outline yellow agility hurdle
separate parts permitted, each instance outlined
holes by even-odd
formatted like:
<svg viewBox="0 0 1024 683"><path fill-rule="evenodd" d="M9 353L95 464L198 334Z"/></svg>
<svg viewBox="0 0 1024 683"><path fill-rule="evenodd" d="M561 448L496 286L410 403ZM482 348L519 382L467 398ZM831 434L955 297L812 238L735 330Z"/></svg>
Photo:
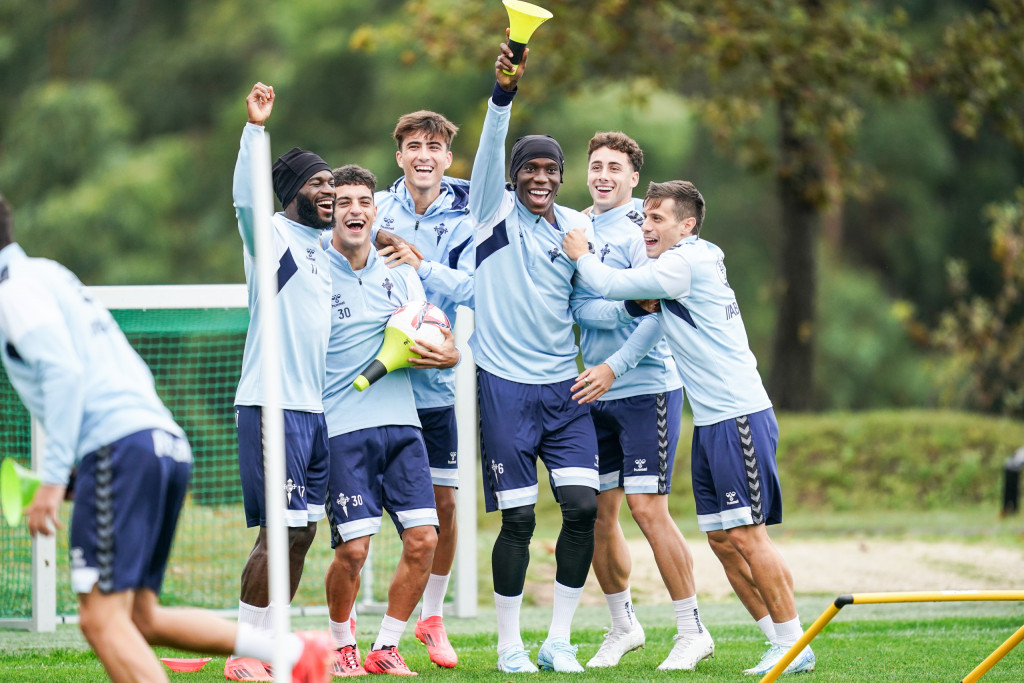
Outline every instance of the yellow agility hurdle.
<svg viewBox="0 0 1024 683"><path fill-rule="evenodd" d="M773 683L802 650L815 638L844 606L851 604L871 604L894 603L971 601L1024 601L1024 591L937 591L935 592L900 592L845 594L837 596L833 604L829 606L765 676L761 679L760 683ZM1010 651L1024 639L1024 625L962 679L962 683L973 683L978 680Z"/></svg>

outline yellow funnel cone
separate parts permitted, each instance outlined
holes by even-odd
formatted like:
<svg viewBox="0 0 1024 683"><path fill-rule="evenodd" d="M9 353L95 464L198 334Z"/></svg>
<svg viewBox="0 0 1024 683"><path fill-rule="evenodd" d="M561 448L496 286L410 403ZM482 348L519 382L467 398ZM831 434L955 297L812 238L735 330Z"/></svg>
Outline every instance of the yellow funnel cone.
<svg viewBox="0 0 1024 683"><path fill-rule="evenodd" d="M513 52L511 59L513 65L517 65L521 62L525 48L534 31L544 22L553 17L551 12L536 5L520 0L502 0L509 16L510 26L509 46ZM514 66L512 72L504 72L511 76L517 70Z"/></svg>
<svg viewBox="0 0 1024 683"><path fill-rule="evenodd" d="M9 526L18 526L24 508L30 505L41 482L39 476L32 471L19 465L11 458L5 458L0 466L0 504L2 504L4 516Z"/></svg>
<svg viewBox="0 0 1024 683"><path fill-rule="evenodd" d="M419 354L409 351L409 347L415 343L413 339L399 328L392 326L386 326L384 334L384 342L376 358L352 384L357 390L362 391L389 372L397 369L411 366L408 359Z"/></svg>

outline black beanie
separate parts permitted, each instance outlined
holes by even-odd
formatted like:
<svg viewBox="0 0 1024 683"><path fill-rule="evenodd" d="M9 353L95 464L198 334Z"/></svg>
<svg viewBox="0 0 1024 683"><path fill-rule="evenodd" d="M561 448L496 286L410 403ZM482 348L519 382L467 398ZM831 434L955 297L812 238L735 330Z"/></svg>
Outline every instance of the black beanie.
<svg viewBox="0 0 1024 683"><path fill-rule="evenodd" d="M509 172L511 182L515 185L517 173L528 161L538 158L546 158L554 160L558 163L560 175L564 171L564 155L559 143L552 137L548 135L527 135L518 139L512 149Z"/></svg>
<svg viewBox="0 0 1024 683"><path fill-rule="evenodd" d="M301 188L310 177L324 170L331 171L330 166L317 154L295 147L278 158L273 164L272 173L274 191L281 203L283 209L287 207Z"/></svg>

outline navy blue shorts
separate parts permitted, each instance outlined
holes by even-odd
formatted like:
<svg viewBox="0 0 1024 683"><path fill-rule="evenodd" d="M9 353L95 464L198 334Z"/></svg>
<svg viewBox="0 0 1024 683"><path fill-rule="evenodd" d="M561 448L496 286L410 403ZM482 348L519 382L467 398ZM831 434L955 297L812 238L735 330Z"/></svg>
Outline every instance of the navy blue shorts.
<svg viewBox="0 0 1024 683"><path fill-rule="evenodd" d="M326 422L323 413L284 410L285 473L285 488L281 500L285 504L284 515L288 527L304 527L325 517L325 507L329 457ZM266 512L262 438L262 412L259 406L235 406L238 441L239 467L247 527L266 526Z"/></svg>
<svg viewBox="0 0 1024 683"><path fill-rule="evenodd" d="M185 439L161 430L146 430L129 435L85 456L78 468L69 539L72 590L80 594L90 593L95 585L103 595L146 588L159 595L179 514L185 498L191 470L191 451Z"/></svg>
<svg viewBox="0 0 1024 683"><path fill-rule="evenodd" d="M782 497L775 456L778 442L778 426L773 410L769 408L754 414L694 428L691 457L691 473L700 531L723 530L745 525L776 524L782 522Z"/></svg>
<svg viewBox="0 0 1024 683"><path fill-rule="evenodd" d="M437 408L421 409L417 411L422 428L422 434L426 447L430 468L430 472L433 485L458 488L458 436L454 406Z"/></svg>
<svg viewBox="0 0 1024 683"><path fill-rule="evenodd" d="M537 457L541 459L549 473L549 484L558 500L557 486L576 485L599 489L597 443L589 408L571 399L572 379L557 383L533 385L505 380L478 368L478 395L481 425L481 450L485 506L488 512L533 504L538 500Z"/></svg>
<svg viewBox="0 0 1024 683"><path fill-rule="evenodd" d="M680 433L683 393L681 389L668 392L649 394L591 403L591 414L595 425L600 459L600 486L602 491L623 487L626 494L669 494L676 450Z"/></svg>
<svg viewBox="0 0 1024 683"><path fill-rule="evenodd" d="M343 542L379 533L383 510L387 510L400 534L407 528L419 526L439 526L425 446L419 428L411 426L384 426L364 429L332 437L329 442L331 457L330 482L328 494L327 515L332 531L332 548Z"/></svg>

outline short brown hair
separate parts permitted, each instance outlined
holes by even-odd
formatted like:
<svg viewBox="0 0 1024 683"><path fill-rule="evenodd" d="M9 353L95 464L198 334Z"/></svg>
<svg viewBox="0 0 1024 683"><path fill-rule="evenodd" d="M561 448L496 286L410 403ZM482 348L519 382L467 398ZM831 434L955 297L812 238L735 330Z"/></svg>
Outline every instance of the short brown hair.
<svg viewBox="0 0 1024 683"><path fill-rule="evenodd" d="M588 153L588 159L597 150L604 147L626 154L635 172L639 172L642 168L644 161L643 151L635 140L621 132L597 132L589 142Z"/></svg>
<svg viewBox="0 0 1024 683"><path fill-rule="evenodd" d="M363 185L369 188L372 195L376 190L377 181L374 174L368 170L360 166L353 164L349 164L332 170L336 188L347 185Z"/></svg>
<svg viewBox="0 0 1024 683"><path fill-rule="evenodd" d="M705 215L705 202L703 197L691 181L674 180L662 183L650 182L645 198L645 204L651 200L656 208L665 199L674 199L674 212L677 219L681 220L691 217L697 219L692 235L699 235Z"/></svg>
<svg viewBox="0 0 1024 683"><path fill-rule="evenodd" d="M10 209L3 196L0 194L0 248L4 248L13 242L13 222Z"/></svg>
<svg viewBox="0 0 1024 683"><path fill-rule="evenodd" d="M400 117L392 135L401 151L403 140L414 133L422 133L429 137L438 138L443 141L446 147L450 149L452 142L458 131L458 127L441 114L426 110L422 110L406 114Z"/></svg>

